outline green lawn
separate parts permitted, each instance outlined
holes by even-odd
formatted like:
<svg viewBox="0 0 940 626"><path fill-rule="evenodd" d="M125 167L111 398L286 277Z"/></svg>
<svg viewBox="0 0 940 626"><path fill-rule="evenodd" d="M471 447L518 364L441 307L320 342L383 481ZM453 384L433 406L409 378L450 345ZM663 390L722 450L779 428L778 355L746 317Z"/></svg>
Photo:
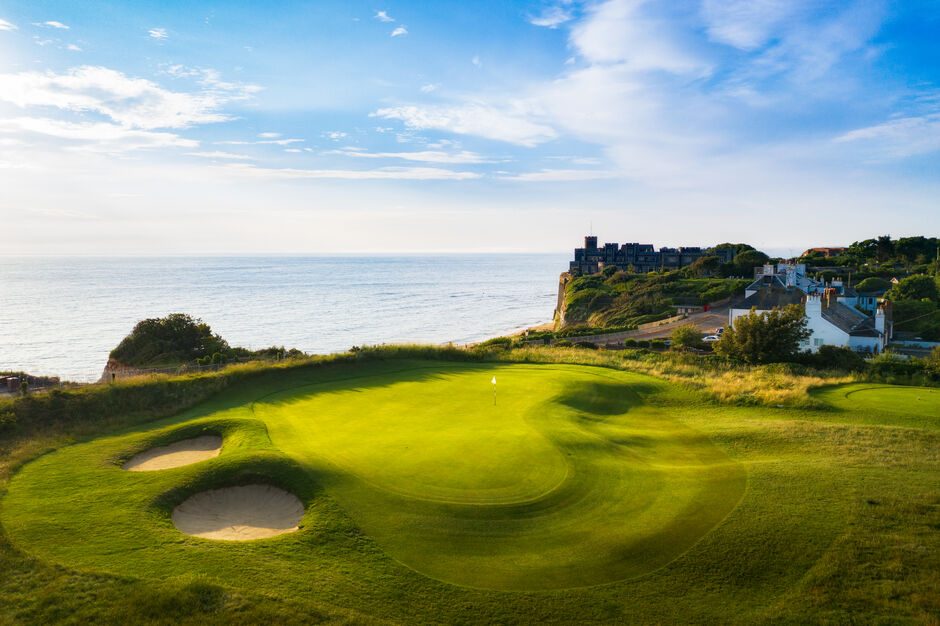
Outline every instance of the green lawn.
<svg viewBox="0 0 940 626"><path fill-rule="evenodd" d="M54 570L106 591L120 580L191 587L193 582L255 602L290 604L299 620L385 620L424 623L567 621L843 621L847 619L930 622L939 610L940 442L935 391L871 385L823 389L816 394L832 408L816 411L729 407L705 403L669 384L642 375L576 365L470 364L394 360L290 372L239 387L175 417L59 448L28 463L8 482L0 506L0 558L19 557L20 576L0 573L0 596L16 599L0 609L0 619L50 619L27 598ZM173 527L169 515L175 505L202 489L260 481L282 486L299 496L308 508L298 533L246 543L217 542L184 536ZM206 432L225 438L220 456L191 466L155 472L124 472L119 463L140 450ZM82 615L110 619L129 610L117 596L97 615L86 607ZM498 380L497 403L493 404L492 376ZM216 619L238 619L238 613L222 613Z"/></svg>

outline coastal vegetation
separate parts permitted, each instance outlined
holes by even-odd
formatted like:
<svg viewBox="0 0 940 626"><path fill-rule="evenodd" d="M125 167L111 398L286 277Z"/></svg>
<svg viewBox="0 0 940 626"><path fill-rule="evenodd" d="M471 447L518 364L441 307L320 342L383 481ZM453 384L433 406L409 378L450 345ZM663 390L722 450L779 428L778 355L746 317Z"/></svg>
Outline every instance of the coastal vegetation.
<svg viewBox="0 0 940 626"><path fill-rule="evenodd" d="M880 620L926 622L938 609L937 553L938 388L876 384L874 371L826 370L799 364L747 365L719 357L643 350L609 351L504 345L468 349L409 346L365 348L341 355L236 365L208 374L146 377L4 401L20 420L0 437L0 595L0 621L91 620L357 622L569 621L590 622ZM298 533L237 545L182 536L172 527L168 511L198 489L262 480L297 494L307 511ZM194 465L150 473L123 473L119 464L137 451L205 433L225 439L220 456ZM650 504L616 516L633 522L614 525L581 509L610 499L643 502L621 493L640 485ZM915 382L908 374L894 372L891 382ZM688 483L682 467L708 480ZM578 550L579 541L598 541L598 548ZM472 463L481 454L493 456L484 467ZM747 491L732 487L746 475ZM490 381L499 387L495 407Z"/></svg>
<svg viewBox="0 0 940 626"><path fill-rule="evenodd" d="M200 365L219 364L237 360L292 357L303 355L299 350L273 347L255 351L232 346L218 334L214 333L208 324L187 314L175 313L162 318L151 318L140 321L110 354L111 358L124 365L141 368L174 366L189 363L195 363Z"/></svg>
<svg viewBox="0 0 940 626"><path fill-rule="evenodd" d="M692 268L668 272L639 274L605 268L604 272L572 278L566 285L564 297L564 317L566 326L586 325L599 328L628 327L664 319L675 314L676 305L702 305L725 299L743 290L750 281L730 278L695 278Z"/></svg>

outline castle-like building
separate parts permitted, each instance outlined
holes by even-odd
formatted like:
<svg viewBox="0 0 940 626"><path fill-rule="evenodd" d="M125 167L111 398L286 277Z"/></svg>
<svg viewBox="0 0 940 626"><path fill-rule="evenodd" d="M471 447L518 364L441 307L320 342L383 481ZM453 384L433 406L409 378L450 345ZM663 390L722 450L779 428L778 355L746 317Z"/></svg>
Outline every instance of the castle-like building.
<svg viewBox="0 0 940 626"><path fill-rule="evenodd" d="M690 265L697 259L708 256L717 256L723 264L732 261L736 254L736 249L723 249L692 247L682 247L676 248L662 247L657 251L652 244L627 243L623 244L613 243L605 243L603 247L598 247L596 236L585 236L584 247L574 249L574 260L570 262L569 271L573 274L583 275L596 273L606 267L614 266L622 270L630 270L640 273L662 270L676 270Z"/></svg>

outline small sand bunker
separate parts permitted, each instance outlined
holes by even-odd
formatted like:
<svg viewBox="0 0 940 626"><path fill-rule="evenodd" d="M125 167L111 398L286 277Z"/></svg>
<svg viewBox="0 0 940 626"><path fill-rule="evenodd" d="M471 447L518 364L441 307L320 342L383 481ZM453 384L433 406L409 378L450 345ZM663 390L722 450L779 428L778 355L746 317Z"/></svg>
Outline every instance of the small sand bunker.
<svg viewBox="0 0 940 626"><path fill-rule="evenodd" d="M124 464L124 469L131 471L150 471L167 469L187 465L208 459L219 455L223 442L221 437L213 435L207 435L175 442L166 446L153 448L142 452L134 456Z"/></svg>
<svg viewBox="0 0 940 626"><path fill-rule="evenodd" d="M295 495L270 485L257 484L211 490L195 494L174 509L171 520L177 529L186 534L206 539L242 541L271 537L296 531L304 513L303 504Z"/></svg>

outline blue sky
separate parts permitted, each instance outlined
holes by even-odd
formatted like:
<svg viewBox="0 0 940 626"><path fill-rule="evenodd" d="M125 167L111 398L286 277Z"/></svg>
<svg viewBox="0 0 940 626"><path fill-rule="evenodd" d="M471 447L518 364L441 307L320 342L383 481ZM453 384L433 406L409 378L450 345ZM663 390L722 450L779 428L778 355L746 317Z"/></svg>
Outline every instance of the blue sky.
<svg viewBox="0 0 940 626"><path fill-rule="evenodd" d="M742 240L774 250L846 243L876 235L937 235L940 223L940 9L935 2L760 0L641 1L606 0L594 2L3 2L0 12L0 253L125 254L459 251L556 251L570 249L590 227L604 240L693 245Z"/></svg>

